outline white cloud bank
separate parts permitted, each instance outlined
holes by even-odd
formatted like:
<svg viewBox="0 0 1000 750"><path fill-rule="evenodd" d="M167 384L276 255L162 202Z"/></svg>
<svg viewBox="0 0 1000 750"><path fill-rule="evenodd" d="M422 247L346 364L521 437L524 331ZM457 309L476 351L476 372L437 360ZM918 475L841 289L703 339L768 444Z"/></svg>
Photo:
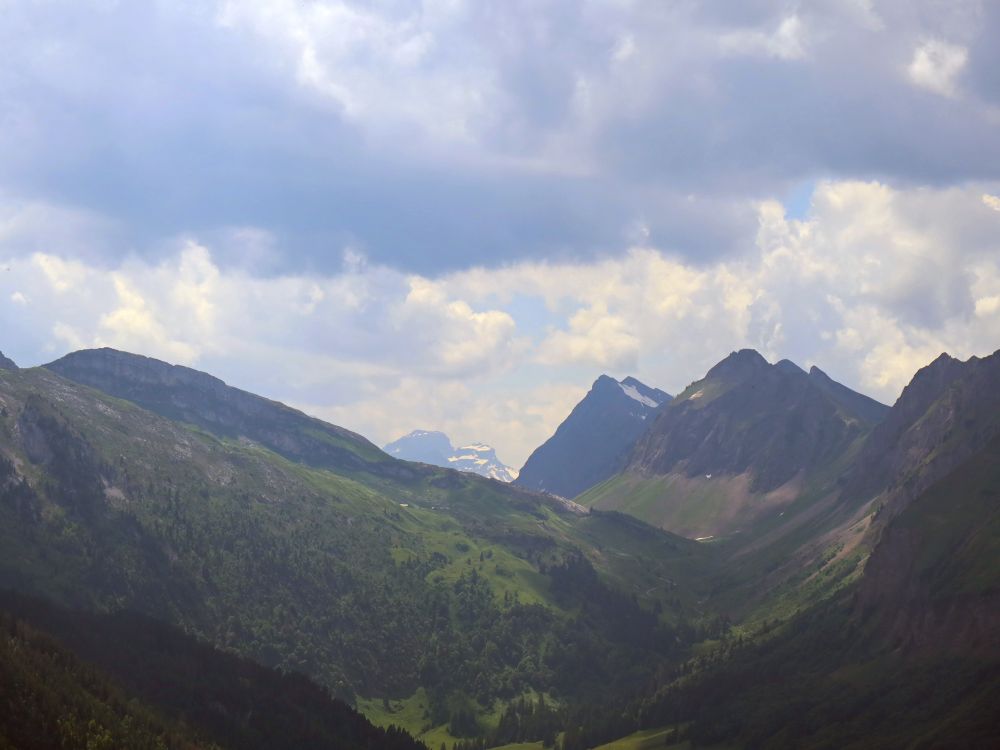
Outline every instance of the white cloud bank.
<svg viewBox="0 0 1000 750"><path fill-rule="evenodd" d="M207 369L233 383L295 404L383 442L416 427L445 429L456 441L482 440L495 445L504 460L517 465L550 434L599 373L630 374L675 393L733 349L751 345L772 359L788 356L805 366L816 364L849 385L891 402L916 370L944 350L962 358L1000 348L1000 215L991 199L997 186L899 190L878 183L827 182L818 184L806 220L789 220L778 202L759 204L757 236L748 238L742 257L697 266L657 248L636 246L616 257L594 262L524 262L497 268L476 268L431 278L370 264L351 250L339 274L262 277L216 263L209 247L192 238L175 240L175 250L158 263L132 259L108 268L59 256L58 247L21 255L0 244L0 309L6 337L0 348L26 364L36 364L79 347L113 346Z"/></svg>

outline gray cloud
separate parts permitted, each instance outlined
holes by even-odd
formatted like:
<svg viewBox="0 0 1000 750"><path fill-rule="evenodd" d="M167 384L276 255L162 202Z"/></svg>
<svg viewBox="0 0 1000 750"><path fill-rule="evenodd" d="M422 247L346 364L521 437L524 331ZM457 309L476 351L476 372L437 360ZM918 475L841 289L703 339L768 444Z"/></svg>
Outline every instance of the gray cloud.
<svg viewBox="0 0 1000 750"><path fill-rule="evenodd" d="M220 235L236 227L256 227L273 237L269 259L251 259L262 272L338 269L344 246L360 247L375 261L427 273L534 258L600 257L616 250L641 226L656 244L697 263L744 252L755 200L784 195L792 186L813 178L876 178L894 184L956 184L1000 175L996 49L1000 15L992 3L809 3L526 3L326 4L270 0L251 4L24 3L5 8L0 37L6 61L0 74L0 189L20 199L77 207L119 228L115 240L95 251L113 261L134 252L158 258L162 238L189 232ZM906 75L916 49L931 39L967 50L967 63L954 77L954 97L915 85ZM75 256L79 251L69 241L53 250ZM222 252L220 262L243 262Z"/></svg>

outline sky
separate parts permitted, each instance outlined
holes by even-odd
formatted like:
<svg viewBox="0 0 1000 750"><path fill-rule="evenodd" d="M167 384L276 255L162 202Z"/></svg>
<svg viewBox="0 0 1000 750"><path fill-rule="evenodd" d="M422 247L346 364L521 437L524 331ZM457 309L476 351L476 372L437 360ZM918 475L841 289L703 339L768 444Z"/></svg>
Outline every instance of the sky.
<svg viewBox="0 0 1000 750"><path fill-rule="evenodd" d="M424 0L291 0L229 1L0 0L0 349L23 366L41 365L77 348L111 346L206 370L241 388L281 400L384 443L416 428L444 430L456 444L485 441L515 468L549 435L602 372L678 392L731 351L745 347L821 369L849 386L891 404L916 370L944 351L965 359L1000 347L1000 2L964 0L704 0Z"/></svg>

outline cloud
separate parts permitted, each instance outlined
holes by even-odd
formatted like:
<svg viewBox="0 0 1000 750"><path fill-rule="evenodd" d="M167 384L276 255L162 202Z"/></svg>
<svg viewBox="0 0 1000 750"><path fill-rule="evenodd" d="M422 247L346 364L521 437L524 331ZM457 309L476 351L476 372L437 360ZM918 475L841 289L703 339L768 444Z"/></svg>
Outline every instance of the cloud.
<svg viewBox="0 0 1000 750"><path fill-rule="evenodd" d="M168 239L196 230L219 264L279 275L306 269L335 272L345 244L359 248L374 262L425 275L505 262L600 258L617 249L640 222L649 228L649 242L697 264L739 254L757 203L820 177L945 186L995 178L1000 169L996 131L995 39L1000 15L981 4L890 1L796 4L775 0L747 3L576 2L524 3L360 3L347 0L232 2L201 3L26 2L6 7L0 40L7 63L0 72L0 161L5 165L0 191L36 206L72 206L80 213L70 221L36 221L23 205L18 222L38 224L20 253L68 251L114 265L135 252L154 263L172 252ZM254 248L237 236L244 227L259 232ZM95 217L114 225L114 234L85 224Z"/></svg>
<svg viewBox="0 0 1000 750"><path fill-rule="evenodd" d="M545 364L581 363L603 369L628 370L636 368L640 342L624 317L610 314L605 303L599 302L593 306L581 309L570 317L567 330L553 331L539 347L538 361Z"/></svg>
<svg viewBox="0 0 1000 750"><path fill-rule="evenodd" d="M912 60L907 69L909 79L916 85L943 96L952 97L956 95L956 79L968 61L968 50L964 47L939 40L929 40L920 44L916 49Z"/></svg>
<svg viewBox="0 0 1000 750"><path fill-rule="evenodd" d="M997 225L1000 158L996 3L905 0L793 3L784 0L497 3L367 3L345 0L178 3L51 2L7 4L0 30L0 164L0 306L7 352L30 364L81 346L115 345L199 366L250 389L308 406L383 441L417 426L443 426L458 440L492 440L508 462L520 461L603 369L678 391L730 349L747 346L823 367L848 383L891 401L915 365L936 349L962 356L993 349L1000 337ZM813 184L811 206L790 218L778 200Z"/></svg>
<svg viewBox="0 0 1000 750"><path fill-rule="evenodd" d="M0 274L0 318L6 323L3 350L24 364L40 363L74 348L109 345L199 367L245 388L298 405L383 443L417 427L444 429L457 441L483 440L496 446L504 460L517 465L552 431L599 374L630 375L676 393L732 350L751 345L773 360L788 357L805 366L816 364L850 386L892 402L917 368L944 351L963 358L1000 347L1000 255L996 213L984 198L998 192L995 182L948 189L898 189L879 182L819 181L804 219L790 219L778 201L761 201L741 255L699 264L645 242L601 260L526 261L432 275L412 274L374 262L349 248L336 272L262 275L245 268L219 265L212 246L195 237L167 240L158 261L132 257L108 266L42 253L4 259L10 270Z"/></svg>
<svg viewBox="0 0 1000 750"><path fill-rule="evenodd" d="M784 60L803 59L806 55L804 36L804 27L800 18L794 14L781 19L776 29L770 32L759 30L742 30L724 34L719 40L724 51L739 54L760 54Z"/></svg>

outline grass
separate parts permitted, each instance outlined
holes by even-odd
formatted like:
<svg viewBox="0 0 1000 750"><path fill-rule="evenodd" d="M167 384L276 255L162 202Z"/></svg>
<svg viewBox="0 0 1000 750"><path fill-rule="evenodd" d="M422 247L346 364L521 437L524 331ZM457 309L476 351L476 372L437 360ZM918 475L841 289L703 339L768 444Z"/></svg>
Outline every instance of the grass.
<svg viewBox="0 0 1000 750"><path fill-rule="evenodd" d="M580 496L577 501L589 507L625 512L650 524L690 538L719 535L734 530L726 526L742 527L746 524L738 517L732 517L734 504L743 502L750 514L754 513L754 500L758 497L739 487L740 479L736 477L721 477L711 480L698 477L685 477L675 474L651 477L623 474L606 481Z"/></svg>
<svg viewBox="0 0 1000 750"><path fill-rule="evenodd" d="M356 707L375 725L385 727L393 724L403 728L425 743L430 750L438 750L443 741L449 749L459 739L450 734L447 724L430 727L428 717L429 711L429 700L423 688L419 688L414 694L404 699L388 701L389 707L380 699L360 699ZM482 725L495 726L499 719L504 706L498 701L491 708L480 711L477 717ZM542 749L542 742L503 745L504 750L513 750L519 748L529 750ZM534 700L538 697L531 693L528 698Z"/></svg>
<svg viewBox="0 0 1000 750"><path fill-rule="evenodd" d="M414 694L405 699L388 701L388 709L381 699L359 699L356 706L373 724L383 727L395 725L404 729L427 744L429 748L435 749L440 747L440 742L446 742L449 747L458 740L447 731L447 725L431 727L427 718L429 711L429 700L423 688L419 688Z"/></svg>
<svg viewBox="0 0 1000 750"><path fill-rule="evenodd" d="M64 380L44 369L0 374L5 415L0 416L0 447L17 455L15 420L27 400L37 393L66 428L66 439L92 448L93 459L81 458L80 476L105 477L121 510L87 520L42 493L38 502L43 524L36 528L17 517L16 508L0 505L0 584L31 590L63 601L103 609L141 607L216 644L262 660L306 671L329 686L359 684L359 708L376 723L401 725L435 748L455 741L444 726L428 727L428 698L423 691L382 704L391 676L355 678L351 661L328 659L330 651L381 647L374 631L385 625L408 650L407 624L354 605L353 595L340 595L327 581L351 580L362 597L374 591L379 608L391 599L407 607L406 592L395 589L395 568L411 558L445 560L427 573L429 582L439 581L446 588L473 568L490 584L498 603L516 597L523 604L540 604L560 615L571 616L552 598L549 579L539 569L582 550L605 581L649 603L660 602L666 619L679 617L681 601L690 621L693 603L702 595L688 590L688 582L703 578L702 567L711 564L702 547L620 515L581 515L514 488L444 470L404 472L397 477L360 472L340 473L290 460L265 447L156 416L133 404ZM33 485L44 487L46 468L22 458L19 463ZM477 709L483 727L496 726L501 705ZM329 629L334 612L354 629Z"/></svg>
<svg viewBox="0 0 1000 750"><path fill-rule="evenodd" d="M671 728L660 728L640 731L615 741L599 746L598 750L651 750L655 749L686 750L690 747L689 743L671 744L670 741L675 731Z"/></svg>

